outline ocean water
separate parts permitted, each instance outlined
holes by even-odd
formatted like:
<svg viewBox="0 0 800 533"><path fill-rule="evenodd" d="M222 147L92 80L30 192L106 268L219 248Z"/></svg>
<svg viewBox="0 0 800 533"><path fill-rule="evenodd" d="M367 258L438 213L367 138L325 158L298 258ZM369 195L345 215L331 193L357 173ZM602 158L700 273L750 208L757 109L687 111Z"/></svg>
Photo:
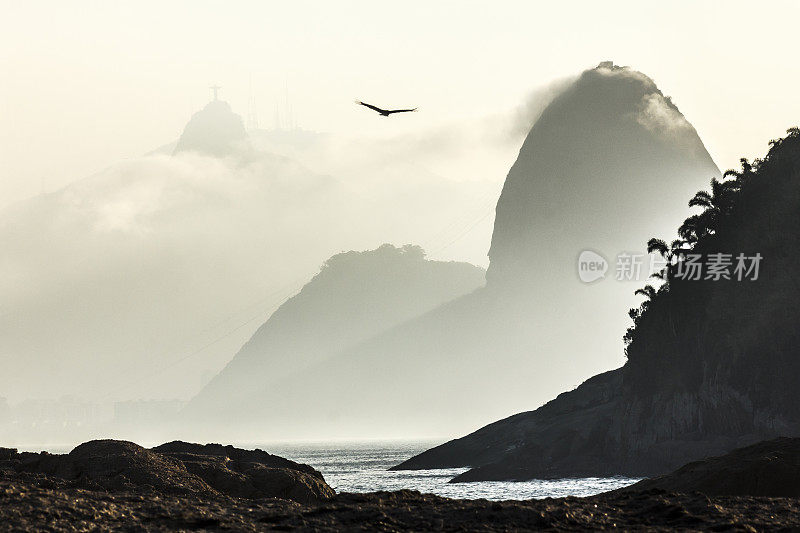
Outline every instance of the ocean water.
<svg viewBox="0 0 800 533"><path fill-rule="evenodd" d="M450 484L449 480L468 469L464 468L409 471L388 471L391 467L442 442L426 440L422 441L301 442L256 444L232 443L238 447L250 449L259 448L273 454L312 466L321 472L328 483L338 492L356 492L389 491L409 489L451 498L499 500L517 500L566 497L564 496L588 496L636 483L640 478L613 477L609 478L578 478L516 482L475 482ZM74 446L54 446L50 447L20 447L24 450L35 451L45 449L51 453L68 453ZM142 443L148 448L159 443Z"/></svg>
<svg viewBox="0 0 800 533"><path fill-rule="evenodd" d="M639 480L625 477L599 478L584 478L514 482L495 482L447 483L450 479L468 469L465 468L436 470L406 471L388 471L389 468L431 447L441 443L432 441L378 442L360 442L266 444L253 446L290 459L313 466L323 474L327 482L338 492L368 492L382 490L410 489L452 498L497 500L517 500L572 496L587 496L629 485Z"/></svg>

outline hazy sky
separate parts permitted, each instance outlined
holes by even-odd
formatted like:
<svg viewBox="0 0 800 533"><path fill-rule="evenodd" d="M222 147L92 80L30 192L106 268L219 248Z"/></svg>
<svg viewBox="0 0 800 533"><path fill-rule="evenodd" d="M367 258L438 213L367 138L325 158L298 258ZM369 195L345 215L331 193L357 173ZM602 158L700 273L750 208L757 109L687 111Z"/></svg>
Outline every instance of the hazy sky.
<svg viewBox="0 0 800 533"><path fill-rule="evenodd" d="M463 260L486 267L496 199L526 130L557 87L604 60L630 66L652 77L692 123L721 169L736 165L740 156L763 156L769 142L800 122L800 65L795 59L800 2L569 2L495 1L311 2L0 1L0 208L91 176L58 195L44 196L2 212L0 270L0 355L7 371L0 392L13 400L77 393L115 399L190 397L227 362L281 301L314 275L324 260L339 251L373 249L384 242L421 244L433 258ZM255 135L252 142L263 150L250 166L198 156L141 156L176 140L190 117L210 100L212 83L222 85L221 97L244 117L252 94L262 128L274 128L276 108L291 109L300 128L329 133L316 144L278 147L269 135ZM600 324L612 347L581 370L584 374L620 364L627 299L612 301L620 313ZM419 112L386 119L354 103L355 98L386 107L419 107ZM687 212L682 202L679 211L659 211L672 229Z"/></svg>
<svg viewBox="0 0 800 533"><path fill-rule="evenodd" d="M44 190L50 191L125 158L134 157L175 139L190 115L209 99L211 82L223 85L221 96L245 116L251 81L262 128L274 125L275 105L288 94L301 128L355 135L392 135L504 112L516 107L532 89L610 59L648 73L672 98L695 126L720 167L728 168L742 155L763 155L767 141L800 122L800 66L795 57L799 2L514 2L421 1L385 2L263 2L151 1L23 2L3 0L0 21L0 67L4 75L0 93L0 207ZM420 106L420 113L402 120L383 119L353 105L355 97L386 106ZM479 145L473 157L482 157Z"/></svg>

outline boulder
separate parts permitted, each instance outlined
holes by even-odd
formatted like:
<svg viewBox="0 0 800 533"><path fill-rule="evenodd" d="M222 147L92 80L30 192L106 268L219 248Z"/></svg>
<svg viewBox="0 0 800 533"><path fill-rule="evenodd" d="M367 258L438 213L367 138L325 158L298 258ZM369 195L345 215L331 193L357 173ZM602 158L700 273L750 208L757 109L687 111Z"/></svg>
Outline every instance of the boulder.
<svg viewBox="0 0 800 533"><path fill-rule="evenodd" d="M300 464L259 450L250 451L217 444L203 445L175 441L149 450L131 442L112 440L95 440L80 445L67 454L31 453L18 453L14 450L0 456L0 477L7 478L33 476L52 482L90 489L113 491L154 491L167 494L223 495L238 498L281 498L303 503L311 503L330 499L336 494L319 472L307 465Z"/></svg>
<svg viewBox="0 0 800 533"><path fill-rule="evenodd" d="M719 457L713 457L689 463L670 474L643 480L619 491L641 491L655 489L685 493L700 492L709 496L733 496L800 497L800 438L788 438L784 437L737 449Z"/></svg>

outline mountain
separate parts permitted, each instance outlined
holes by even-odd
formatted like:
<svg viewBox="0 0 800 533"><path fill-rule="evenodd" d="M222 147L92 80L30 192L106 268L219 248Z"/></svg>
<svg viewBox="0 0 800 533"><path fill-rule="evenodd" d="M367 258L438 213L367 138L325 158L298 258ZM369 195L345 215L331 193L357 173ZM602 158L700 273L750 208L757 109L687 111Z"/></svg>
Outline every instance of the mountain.
<svg viewBox="0 0 800 533"><path fill-rule="evenodd" d="M218 371L265 317L317 270L320 261L343 247L370 245L379 238L369 226L358 234L348 232L366 213L342 207L363 201L336 178L316 174L293 161L258 153L246 161L230 161L190 152L148 156L123 162L53 193L36 197L0 211L0 241L6 253L0 255L0 361L6 370L0 376L0 388L12 403L28 398L73 395L112 399L150 397L191 396L208 380L206 373ZM196 355L178 364L177 360L200 350ZM311 234L300 221L317 228Z"/></svg>
<svg viewBox="0 0 800 533"><path fill-rule="evenodd" d="M185 414L205 422L238 421L245 404L248 415L254 417L273 406L252 401L265 390L273 390L281 380L293 375L303 376L308 369L365 340L451 300L476 290L484 284L485 270L466 263L426 260L420 247L409 245L399 248L385 244L372 251L339 253L325 262L320 272L293 297L286 301L256 332L227 366L207 385L185 410Z"/></svg>
<svg viewBox="0 0 800 533"><path fill-rule="evenodd" d="M192 152L218 157L224 157L248 148L247 135L241 116L234 113L227 102L215 99L210 102L201 110L195 113L186 125L178 141L173 153Z"/></svg>
<svg viewBox="0 0 800 533"><path fill-rule="evenodd" d="M189 400L221 370L273 311L316 273L322 261L343 250L370 250L385 242L420 242L441 228L456 227L439 238L451 242L458 223L486 196L487 185L445 179L427 170L418 160L410 179L393 180L373 169L396 173L393 141L373 141L370 169L360 167L361 146L332 149L334 140L320 135L313 143L317 152L332 152L353 162L347 172L315 171L306 164L307 147L300 146L291 154L278 155L267 149L239 147L239 119L223 101L210 103L186 125L181 149L173 154L168 145L147 155L127 159L60 189L0 209L0 366L0 396L6 397L14 414L26 399L52 399L53 413L31 408L24 423L13 414L0 433L28 435L43 432L37 443L63 437L64 429L53 421L83 416L56 399L67 396L103 402L104 420L116 400L167 398ZM198 133L213 126L210 145L195 142ZM90 439L86 423L76 426L77 439ZM456 256L450 248L441 256ZM476 240L472 233L462 243ZM442 246L431 241L434 252Z"/></svg>
<svg viewBox="0 0 800 533"><path fill-rule="evenodd" d="M800 382L800 335L797 331L799 286L793 273L800 256L796 246L800 225L800 130L792 128L787 137L772 141L768 155L751 163L743 158L741 171L728 171L722 180L713 179L710 191L701 191L692 196L689 205L703 210L688 217L678 230L680 238L670 245L654 237L648 244L671 260L659 273L665 282L657 288L645 287L646 301L629 312L635 323L626 334L628 362L622 368L593 377L573 391L562 394L538 410L518 414L420 454L396 467L401 469L473 467L453 481L621 475L648 476L663 474L689 461L722 454L743 445L770 438L800 435L800 407L795 399ZM708 270L689 275L691 263L702 263ZM726 268L711 267L727 262Z"/></svg>
<svg viewBox="0 0 800 533"><path fill-rule="evenodd" d="M543 111L523 143L519 156L510 170L497 204L488 275L491 284L517 286L524 283L536 284L555 265L572 267L579 252L587 247L613 254L639 249L639 242L629 240L632 233L629 227L650 228L683 203L686 196L719 172L695 130L669 98L663 95L652 79L631 69L604 62L594 69L587 70Z"/></svg>
<svg viewBox="0 0 800 533"><path fill-rule="evenodd" d="M233 410L249 427L257 423L270 438L441 435L460 433L510 412L531 409L594 374L623 364L621 338L628 324L625 312L636 300L632 295L635 285L610 279L592 284L580 283L576 261L582 250L598 250L612 258L618 253L637 250L651 235L668 231L670 214L680 212L688 194L720 174L692 126L650 78L632 69L606 63L585 72L553 99L530 130L508 175L497 206L487 287L450 302L356 344L250 395L246 409ZM226 395L216 395L216 403L227 404Z"/></svg>

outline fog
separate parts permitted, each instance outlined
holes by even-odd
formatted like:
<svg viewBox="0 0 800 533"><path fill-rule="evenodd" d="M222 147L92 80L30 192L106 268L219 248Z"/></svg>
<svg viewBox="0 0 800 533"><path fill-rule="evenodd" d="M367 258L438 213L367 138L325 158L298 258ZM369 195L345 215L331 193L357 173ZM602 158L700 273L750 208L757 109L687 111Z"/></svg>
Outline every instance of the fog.
<svg viewBox="0 0 800 533"><path fill-rule="evenodd" d="M0 444L70 443L87 436L136 434L154 440L179 430L225 441L225 424L201 432L202 417L179 427L188 402L213 380L278 308L310 282L329 258L342 252L375 250L384 244L422 246L430 260L464 262L493 271L489 259L498 200L527 135L547 107L575 83L582 71L610 58L647 74L664 92L646 94L633 118L640 127L677 150L696 151L695 130L719 169L732 167L741 155L763 153L763 140L780 135L800 113L795 91L800 73L789 55L798 6L777 2L768 14L741 3L720 12L712 4L678 3L668 8L623 1L611 7L575 2L547 8L521 1L499 4L406 2L383 6L353 1L335 5L301 2L283 6L258 3L87 3L79 10L56 2L4 3L0 30L0 65L8 75L0 86L0 340ZM287 430L279 435L237 427L229 439L452 436L518 410L533 408L592 374L623 362L622 340L634 286L605 286L594 295L606 317L595 320L590 312L569 317L568 298L582 298L578 281L568 290L546 289L547 309L579 330L583 343L565 342L546 322L543 308L519 314L537 322L525 335L525 348L547 349L550 359L534 394L520 387L490 401L478 396L446 425L404 417L394 432L371 421L374 412L341 424L364 398L349 390L331 421L304 418L290 396L303 392L290 378L275 385ZM473 278L410 312L379 320L344 344L306 350L321 365L309 371L332 395L354 361L365 361L376 351L401 358L409 353L408 335L433 345L415 353L422 367L447 373L450 364L421 357L437 350L453 354L465 346L447 343L429 331L489 320L501 324L514 306L488 317L482 313L503 308L493 297L451 315L437 315L436 306L476 290ZM638 213L652 221L607 241L573 229L555 249L565 257L585 247L606 247L605 253L642 249L651 229L667 237L687 211L682 199L712 177L693 170L669 199ZM248 136L222 155L173 150L188 120L212 100L215 83ZM514 353L500 370L481 367L501 391L504 372L533 376L543 362L513 349L511 339L490 349ZM386 404L409 412L435 410L419 392L441 386L430 374ZM386 107L420 107L418 112L384 118L352 102L355 98ZM364 370L366 380L393 370L409 378L415 371L390 365ZM625 197L629 182L621 178L596 198ZM563 196L538 188L544 211ZM721 35L748 20L748 38ZM489 342L474 328L458 342ZM432 323L417 327L400 324L433 313ZM580 200L564 196L563 220ZM602 336L597 353L574 354ZM309 395L298 402L311 412L320 399ZM572 269L554 256L548 269ZM639 190L625 200L633 204L647 197ZM363 391L380 391L386 384L378 380ZM456 395L440 402L457 411ZM547 228L552 219L536 220L536 228ZM635 70L624 75L648 84Z"/></svg>
<svg viewBox="0 0 800 533"><path fill-rule="evenodd" d="M610 58L644 71L676 98L706 140L710 152L724 169L734 165L741 155L760 155L764 139L776 137L786 130L785 118L799 111L793 91L799 76L789 55L798 7L791 1L772 2L769 10L744 2L727 2L723 10L715 2L672 2L668 8L631 1L600 5L590 2L568 2L545 6L510 0L497 6L476 2L402 2L376 9L369 1L346 1L331 5L306 0L284 5L243 1L227 3L159 2L145 1L134 3L82 2L80 10L55 1L3 2L0 23L0 64L7 74L0 89L0 206L57 188L174 139L190 115L207 102L211 83L223 86L221 94L244 117L252 94L261 127L275 126L275 107L289 98L295 119L304 129L347 134L384 135L388 129L414 133L421 128L501 113L519 104L530 90ZM413 120L388 123L352 109L355 97L375 104L422 107ZM722 33L739 27L747 20L747 37L723 38Z"/></svg>
<svg viewBox="0 0 800 533"><path fill-rule="evenodd" d="M384 243L423 245L435 259L468 261L485 268L494 207L502 182L502 172L521 140L506 125L522 111L514 106L501 116L381 139L320 133L300 129L250 130L247 140L223 158L190 151L172 154L175 143L169 143L147 155L131 158L60 189L15 203L0 213L0 235L6 252L0 259L2 305L2 391L12 413L5 418L39 425L39 431L13 431L15 438L69 441L71 433L59 429L61 418L83 427L75 432L109 431L109 422L129 410L138 421L142 411L177 410L218 372L277 307L310 280L329 257L342 251L372 249ZM487 146L483 163L494 179L470 179L476 170L465 163L447 168L446 159L461 161L477 142ZM163 403L120 403L152 399ZM548 97L535 90L530 99ZM448 169L456 178L442 176Z"/></svg>
<svg viewBox="0 0 800 533"><path fill-rule="evenodd" d="M206 343L252 314L264 319L279 302L308 281L326 259L339 251L373 248L382 243L422 243L439 257L465 259L486 266L486 245L499 183L446 180L425 168L425 159L414 154L416 139L397 139L410 163L396 165L386 159L387 148L380 142L352 140L335 147L337 176L319 174L295 160L267 152L247 156L247 160L214 158L198 154L152 155L126 161L59 191L12 206L3 213L2 234L8 254L2 257L6 354L18 349L41 356L43 351L62 354L55 363L73 368L79 358L91 366L100 365L99 356L126 362L140 370L160 368L165 362ZM29 395L31 381L53 379L47 386L51 394L121 394L118 383L100 372L96 383L64 381L61 374L44 375L25 358L10 357L8 362L31 374L30 381L9 380L5 390L13 399ZM200 386L199 375L185 366L159 378L164 389L184 397ZM313 167L328 162L334 141L324 139L307 154ZM199 373L221 364L211 354L204 354ZM255 323L236 338L239 343L259 324ZM160 394L157 386L136 394ZM369 151L369 157L347 156ZM74 352L64 357L74 342ZM87 327L98 328L87 336Z"/></svg>

